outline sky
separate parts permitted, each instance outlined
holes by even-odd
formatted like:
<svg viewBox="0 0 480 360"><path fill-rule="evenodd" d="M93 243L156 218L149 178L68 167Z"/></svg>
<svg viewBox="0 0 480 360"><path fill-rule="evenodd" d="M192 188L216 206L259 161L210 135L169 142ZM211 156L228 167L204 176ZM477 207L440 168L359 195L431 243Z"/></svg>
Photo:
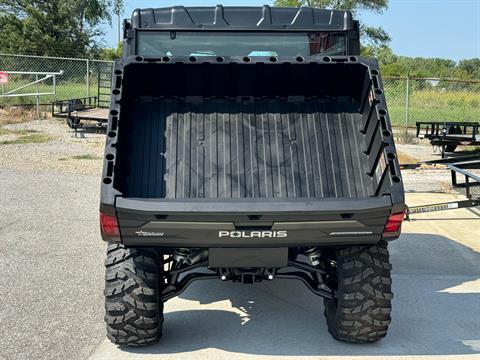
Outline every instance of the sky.
<svg viewBox="0 0 480 360"><path fill-rule="evenodd" d="M390 46L395 54L400 55L451 59L457 61L471 58L480 57L480 0L390 0L388 9L382 14L377 14L361 12L358 17L360 21L373 26L381 26L388 32L392 39ZM193 6L212 6L217 4L230 5L244 5L257 6L273 3L269 0L179 0L175 1L167 0L126 0L126 9L123 17L129 17L135 8L164 7L176 5ZM116 20L113 26L106 29L105 41L108 46L115 46L117 39Z"/></svg>

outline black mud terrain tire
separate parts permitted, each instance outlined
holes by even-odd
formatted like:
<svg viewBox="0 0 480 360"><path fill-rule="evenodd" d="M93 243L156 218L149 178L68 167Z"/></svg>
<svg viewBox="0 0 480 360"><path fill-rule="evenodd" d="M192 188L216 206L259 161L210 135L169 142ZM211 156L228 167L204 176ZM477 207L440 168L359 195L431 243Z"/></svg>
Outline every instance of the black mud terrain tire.
<svg viewBox="0 0 480 360"><path fill-rule="evenodd" d="M354 246L335 249L335 256L336 268L329 281L329 285L335 289L335 299L331 300L325 299L325 314L329 332L338 340L353 343L371 343L379 340L386 336L391 317L391 300L393 296L391 289L391 268L386 241L382 241L375 245L367 246Z"/></svg>
<svg viewBox="0 0 480 360"><path fill-rule="evenodd" d="M448 145L445 147L445 151L450 153L454 153L457 147L457 145Z"/></svg>
<svg viewBox="0 0 480 360"><path fill-rule="evenodd" d="M462 130L460 127L456 126L449 127L448 134L462 134ZM457 148L458 145L456 144L449 144L451 145L447 145L446 144L445 151L450 153L454 153Z"/></svg>
<svg viewBox="0 0 480 360"><path fill-rule="evenodd" d="M162 335L163 315L163 304L160 294L160 285L163 274L159 262L159 255L155 249L138 248L126 248L120 244L112 244L108 246L106 264L105 306L106 310L105 320L107 328L107 337L115 344L123 346L144 346L152 344L158 341Z"/></svg>

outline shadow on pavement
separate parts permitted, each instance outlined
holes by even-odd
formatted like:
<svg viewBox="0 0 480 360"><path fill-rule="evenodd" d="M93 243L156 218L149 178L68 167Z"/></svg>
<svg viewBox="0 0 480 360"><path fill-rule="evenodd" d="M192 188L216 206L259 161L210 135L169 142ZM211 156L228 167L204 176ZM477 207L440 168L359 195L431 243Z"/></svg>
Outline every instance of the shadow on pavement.
<svg viewBox="0 0 480 360"><path fill-rule="evenodd" d="M393 320L387 337L381 342L365 345L347 344L335 341L328 332L323 316L322 300L312 294L301 284L294 281L279 280L248 286L217 281L196 283L182 295L183 299L198 302L213 309L174 311L179 305L167 303L163 339L156 346L125 351L142 354L165 354L182 353L209 348L215 348L231 352L264 355L288 355L292 356L311 355L441 355L480 354L480 289L462 288L462 284L480 279L480 254L460 244L442 236L419 234L406 234L390 245L393 264L394 289ZM448 293L451 287L456 287L456 293ZM188 303L181 306L187 309L191 308Z"/></svg>

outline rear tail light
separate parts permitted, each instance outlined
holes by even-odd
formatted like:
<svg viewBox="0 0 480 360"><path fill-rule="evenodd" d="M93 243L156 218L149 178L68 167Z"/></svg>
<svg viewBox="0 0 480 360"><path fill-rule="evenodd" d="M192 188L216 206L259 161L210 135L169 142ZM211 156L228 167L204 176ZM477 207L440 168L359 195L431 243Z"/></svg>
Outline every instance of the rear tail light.
<svg viewBox="0 0 480 360"><path fill-rule="evenodd" d="M392 214L390 215L384 228L383 236L386 237L398 236L399 235L401 231L402 223L404 221L405 217L405 212L400 212L402 213L398 213Z"/></svg>
<svg viewBox="0 0 480 360"><path fill-rule="evenodd" d="M100 224L102 236L107 237L119 237L120 233L118 223L116 216L112 215L108 215L101 212L100 213Z"/></svg>

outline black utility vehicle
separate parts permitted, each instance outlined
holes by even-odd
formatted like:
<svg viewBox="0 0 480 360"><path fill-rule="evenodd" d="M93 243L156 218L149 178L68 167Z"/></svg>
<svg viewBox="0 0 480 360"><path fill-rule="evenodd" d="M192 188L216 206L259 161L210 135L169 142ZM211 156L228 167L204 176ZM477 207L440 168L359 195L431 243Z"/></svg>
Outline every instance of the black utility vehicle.
<svg viewBox="0 0 480 360"><path fill-rule="evenodd" d="M131 21L125 22L124 58L115 64L101 195L101 227L103 239L109 243L106 265L106 317L108 336L115 344L137 346L155 343L162 334L163 303L180 293L195 280L216 279L247 284L272 279L294 279L302 281L311 291L323 298L329 331L337 339L350 342L373 342L385 337L390 320L391 304L391 273L387 241L398 238L405 211L403 187L377 61L359 56L359 25L348 12L308 8L238 7L216 6L135 10Z"/></svg>

